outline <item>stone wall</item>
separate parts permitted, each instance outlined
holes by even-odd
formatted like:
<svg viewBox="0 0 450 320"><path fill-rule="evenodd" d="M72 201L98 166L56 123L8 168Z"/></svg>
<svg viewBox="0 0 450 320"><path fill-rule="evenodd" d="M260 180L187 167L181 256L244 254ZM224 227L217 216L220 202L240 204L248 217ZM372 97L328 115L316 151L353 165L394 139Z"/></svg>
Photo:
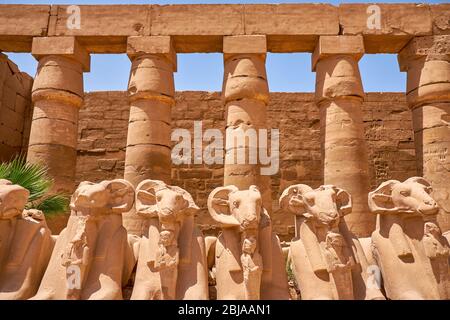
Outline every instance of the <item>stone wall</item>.
<svg viewBox="0 0 450 320"><path fill-rule="evenodd" d="M321 161L319 117L317 108L314 103L312 93L271 93L271 99L268 108L268 128L278 128L280 132L280 172L272 178L273 217L274 229L282 240L289 240L293 234L293 217L279 210L278 198L283 189L294 183L303 183L316 187L321 184ZM84 107L80 112L77 170L77 183L83 180L95 181L123 177L129 109L125 92L95 92L86 94ZM410 113L407 108L404 93L368 93L363 105L365 129L365 135L368 142L371 183L371 188L388 179L403 179L416 175L414 146ZM186 91L176 93L176 104L172 111L172 128L186 128L192 132L194 121L202 120L203 128L224 128L224 110L219 93ZM206 233L215 233L215 228L205 209L207 196L212 189L223 184L223 165L183 165L172 168L172 182L192 193L197 204L202 208L197 221Z"/></svg>
<svg viewBox="0 0 450 320"><path fill-rule="evenodd" d="M26 151L28 143L29 133L31 122L31 91L33 80L28 74L20 71L15 63L8 59L5 54L0 53L0 161L6 161L18 153Z"/></svg>

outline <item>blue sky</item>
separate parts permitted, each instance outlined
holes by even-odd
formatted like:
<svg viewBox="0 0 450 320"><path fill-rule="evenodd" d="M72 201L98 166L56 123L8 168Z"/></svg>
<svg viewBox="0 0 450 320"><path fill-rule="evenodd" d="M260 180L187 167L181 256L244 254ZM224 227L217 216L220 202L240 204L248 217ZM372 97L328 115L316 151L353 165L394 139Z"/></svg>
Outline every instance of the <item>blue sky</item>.
<svg viewBox="0 0 450 320"><path fill-rule="evenodd" d="M311 72L310 54L303 53L287 54L274 54L268 53L266 64L270 90L274 92L314 92L315 73ZM178 71L175 75L176 90L194 90L217 91L221 90L223 75L223 64L222 55L218 53L211 54L178 54ZM361 60L359 64L365 91L404 92L406 85L406 74L399 71L396 55L388 55L384 54L372 55L367 54ZM85 91L126 90L130 67L129 59L125 54L117 55L91 55L91 72L84 75ZM300 1L284 0L279 2L271 0L231 1L203 0L199 1L193 0L150 1L146 0L117 1L111 0L78 0L74 1L62 0L55 1L47 0L0 0L0 4L140 4L228 3L290 3L317 2L334 4L355 2L356 3L369 2L360 0L354 1ZM34 76L38 64L30 54L23 54L7 53L10 58L24 71ZM378 2L391 3L414 2L400 0L392 1L386 0ZM422 1L428 3L444 3L449 1L434 0L436 1Z"/></svg>

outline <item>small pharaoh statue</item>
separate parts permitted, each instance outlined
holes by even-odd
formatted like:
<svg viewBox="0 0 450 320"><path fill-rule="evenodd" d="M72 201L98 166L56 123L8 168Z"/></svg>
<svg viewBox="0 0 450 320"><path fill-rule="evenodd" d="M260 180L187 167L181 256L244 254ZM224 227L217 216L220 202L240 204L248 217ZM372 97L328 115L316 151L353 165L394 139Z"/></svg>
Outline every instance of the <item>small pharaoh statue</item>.
<svg viewBox="0 0 450 320"><path fill-rule="evenodd" d="M159 244L159 248L156 254L154 268L160 272L161 282L161 287L163 294L164 299L175 299L175 293L177 280L179 257L179 249L176 242L174 240L176 239L174 230L163 229L160 233Z"/></svg>
<svg viewBox="0 0 450 320"><path fill-rule="evenodd" d="M424 236L422 241L426 255L430 259L431 265L433 272L437 278L439 283L445 284L450 282L449 265L449 257L450 251L448 248L447 239L443 236L439 227L436 223L430 221L426 221L424 225ZM439 286L439 290L444 291L440 294L443 296L449 296L450 292L450 286Z"/></svg>
<svg viewBox="0 0 450 320"><path fill-rule="evenodd" d="M75 236L70 242L61 256L62 264L67 270L68 282L68 286L67 299L80 299L79 295L81 294L81 284L83 279L78 279L71 277L75 271L76 278L85 274L84 270L89 263L89 258L90 250L88 246L87 234L86 229L89 217L85 216L80 216L79 218L80 222L77 228ZM78 283L72 283L72 281L76 281Z"/></svg>
<svg viewBox="0 0 450 320"><path fill-rule="evenodd" d="M353 299L352 284L352 276L351 269L354 264L352 259L348 251L349 250L343 237L341 234L331 231L326 234L325 254L328 272L332 274L336 289L339 299Z"/></svg>
<svg viewBox="0 0 450 320"><path fill-rule="evenodd" d="M431 260L441 258L448 258L449 254L449 250L446 248L445 243L446 239L442 235L440 228L433 222L427 221L424 225L424 233L423 242L426 254Z"/></svg>
<svg viewBox="0 0 450 320"><path fill-rule="evenodd" d="M257 240L256 236L252 235L248 235L244 231L242 238L242 250L241 261L243 273L245 290L245 296L246 300L259 300L260 296L260 287L262 271L262 258L260 254L256 251L257 245Z"/></svg>
<svg viewBox="0 0 450 320"><path fill-rule="evenodd" d="M347 271L351 267L351 263L347 254L346 250L347 250L345 241L342 235L338 233L332 232L328 232L326 236L326 247L325 254L329 272Z"/></svg>

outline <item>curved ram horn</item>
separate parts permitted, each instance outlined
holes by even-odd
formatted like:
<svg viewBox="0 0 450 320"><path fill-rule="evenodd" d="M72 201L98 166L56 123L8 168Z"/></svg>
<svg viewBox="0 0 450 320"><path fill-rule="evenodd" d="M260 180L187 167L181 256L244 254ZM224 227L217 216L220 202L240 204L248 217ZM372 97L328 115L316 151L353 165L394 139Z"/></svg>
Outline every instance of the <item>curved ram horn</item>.
<svg viewBox="0 0 450 320"><path fill-rule="evenodd" d="M106 188L110 190L110 204L111 208L114 213L121 213L130 211L133 206L135 199L135 193L134 188L131 183L123 179L114 179L114 180L102 182Z"/></svg>
<svg viewBox="0 0 450 320"><path fill-rule="evenodd" d="M378 188L368 194L368 204L370 211L376 214L389 213L393 213L399 210L394 206L391 195L393 186L396 184L401 183L397 180L389 180L380 184Z"/></svg>
<svg viewBox="0 0 450 320"><path fill-rule="evenodd" d="M231 185L229 186L219 187L213 190L209 195L207 203L209 212L212 218L219 223L224 227L234 227L240 225L239 221L233 216L229 214L229 204L228 199L230 193L238 191L238 187Z"/></svg>
<svg viewBox="0 0 450 320"><path fill-rule="evenodd" d="M281 208L297 215L300 214L304 213L302 204L303 204L302 200L298 199L295 199L296 203L298 207L294 209L290 204L292 197L297 195L301 195L305 193L313 190L312 188L307 185L303 184L295 184L297 185L292 185L284 190L281 196L280 195L279 203Z"/></svg>
<svg viewBox="0 0 450 320"><path fill-rule="evenodd" d="M334 186L333 188L335 189L336 193L336 203L341 217L342 216L346 215L352 212L352 196L345 190Z"/></svg>
<svg viewBox="0 0 450 320"><path fill-rule="evenodd" d="M153 217L157 217L158 211L156 196L156 192L161 189L168 187L163 181L147 179L140 182L136 188L135 201L136 213L139 215L151 218Z"/></svg>

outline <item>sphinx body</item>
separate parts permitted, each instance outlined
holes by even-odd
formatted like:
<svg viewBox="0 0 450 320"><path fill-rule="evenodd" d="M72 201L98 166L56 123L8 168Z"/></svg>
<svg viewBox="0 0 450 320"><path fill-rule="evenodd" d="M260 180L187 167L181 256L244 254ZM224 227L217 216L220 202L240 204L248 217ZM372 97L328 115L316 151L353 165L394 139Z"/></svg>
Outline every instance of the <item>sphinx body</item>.
<svg viewBox="0 0 450 320"><path fill-rule="evenodd" d="M159 180L144 180L136 187L136 213L147 219L148 233L139 240L138 247L138 257L135 281L131 300L168 300L177 299L204 300L208 299L208 277L205 244L205 239L194 223L194 215L199 209L195 204L190 194L183 189L175 186L170 186Z"/></svg>
<svg viewBox="0 0 450 320"><path fill-rule="evenodd" d="M0 300L12 300L27 299L35 294L48 264L54 243L49 228L47 227L44 215L41 211L32 209L28 210L23 210L29 198L29 191L18 185L14 185L10 182L6 180L0 180Z"/></svg>
<svg viewBox="0 0 450 320"><path fill-rule="evenodd" d="M229 299L237 300L280 299L289 299L284 258L277 236L272 232L270 216L262 206L261 194L256 186L252 186L247 190L240 190L234 186L218 187L210 193L208 200L208 209L211 216L222 228L222 232L215 241L210 241L208 247L212 257L209 261L210 267L215 269L215 276L218 300Z"/></svg>
<svg viewBox="0 0 450 320"><path fill-rule="evenodd" d="M391 180L384 182L375 190L369 193L369 206L372 212L377 214L377 225L372 237L373 253L382 272L386 294L391 299L450 299L450 291L449 255L450 251L448 240L442 235L437 222L437 216L439 208L436 202L431 196L432 190L429 182L420 177L413 177L402 182L395 180Z"/></svg>
<svg viewBox="0 0 450 320"><path fill-rule="evenodd" d="M315 189L303 184L299 184L288 187L280 196L280 207L296 216L296 236L290 245L288 262L291 266L302 295L302 299L309 300L321 299L332 300L354 300L354 291L352 279L352 271L357 263L345 238L339 231L338 227L341 217L351 212L352 206L351 197L346 191L330 185L326 185Z"/></svg>
<svg viewBox="0 0 450 320"><path fill-rule="evenodd" d="M110 181L103 181L99 183L82 182L72 196L70 207L71 211L67 226L58 237L48 266L37 293L32 299L61 299L81 300L94 299L103 300L122 299L122 286L125 285L132 272L135 262L132 248L129 244L127 233L122 224L122 213L130 210L134 201L134 190L131 184L124 180L117 179Z"/></svg>

